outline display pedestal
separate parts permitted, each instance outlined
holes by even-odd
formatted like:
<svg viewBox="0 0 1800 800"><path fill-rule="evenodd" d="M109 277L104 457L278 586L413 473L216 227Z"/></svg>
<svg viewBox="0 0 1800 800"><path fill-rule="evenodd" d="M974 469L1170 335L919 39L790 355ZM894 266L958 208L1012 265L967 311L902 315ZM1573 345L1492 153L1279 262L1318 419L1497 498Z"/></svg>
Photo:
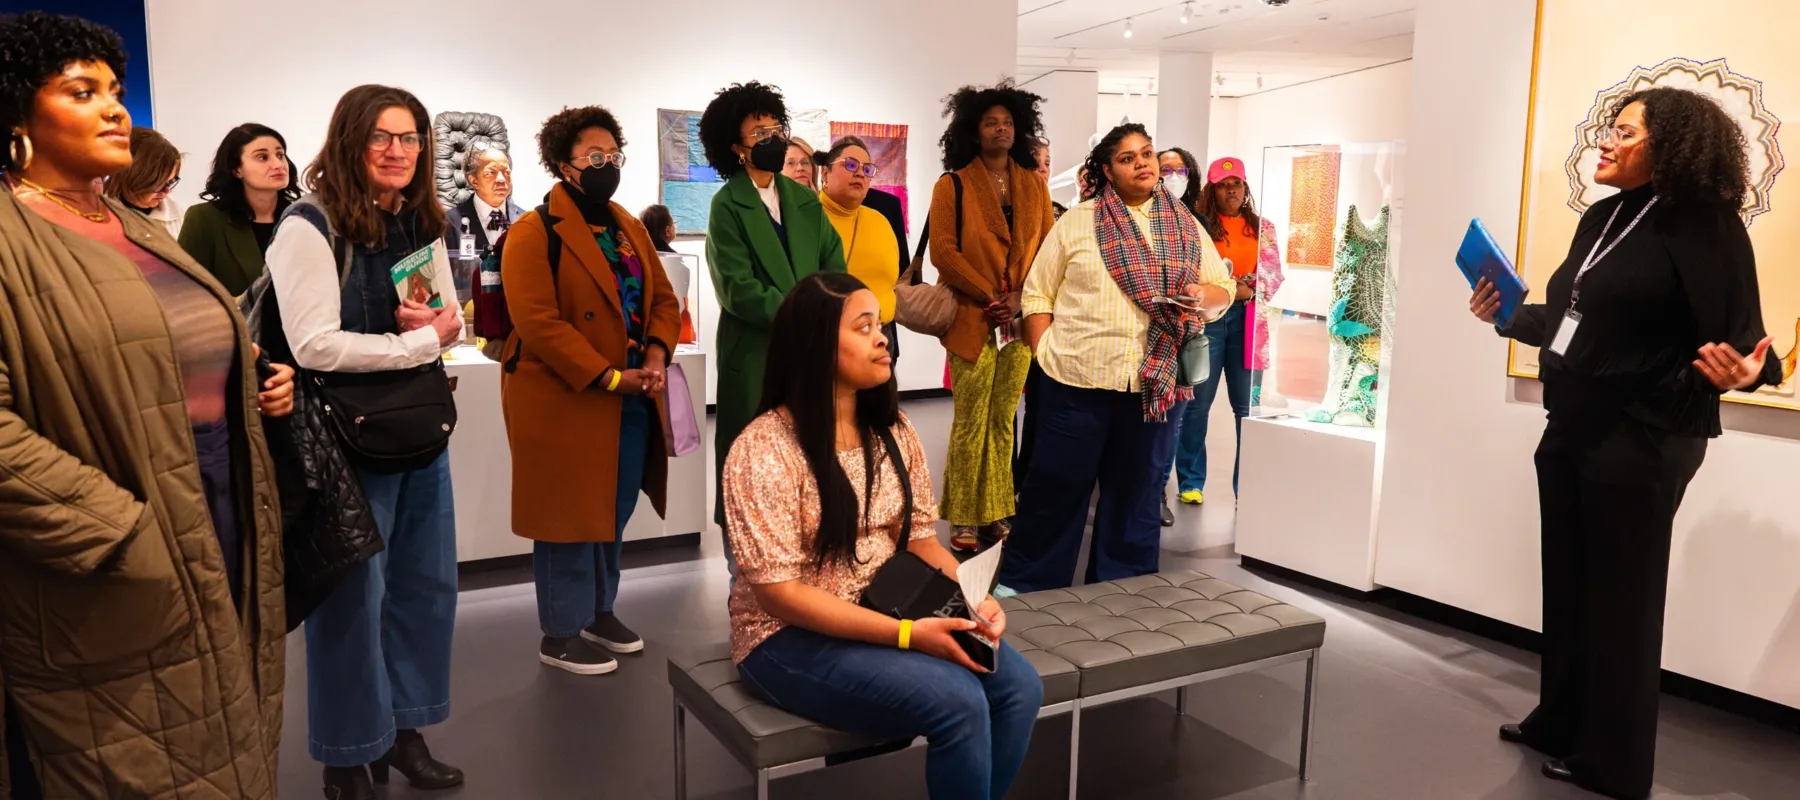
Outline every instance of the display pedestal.
<svg viewBox="0 0 1800 800"><path fill-rule="evenodd" d="M458 347L445 366L454 383L459 422L449 448L455 501L457 555L460 562L530 554L533 542L514 535L511 529L511 459L500 401L500 364L481 355L475 347ZM647 497L642 497L623 534L627 542L702 532L706 527L707 494L710 475L710 447L703 446L686 456L669 459L666 520L658 517ZM695 419L705 420L707 355L689 346L680 346L674 359L688 378Z"/></svg>
<svg viewBox="0 0 1800 800"><path fill-rule="evenodd" d="M1283 417L1245 419L1242 426L1240 490L1236 531L1238 554L1362 592L1373 590L1375 546L1374 530L1377 454L1383 433L1375 429L1337 426Z"/></svg>

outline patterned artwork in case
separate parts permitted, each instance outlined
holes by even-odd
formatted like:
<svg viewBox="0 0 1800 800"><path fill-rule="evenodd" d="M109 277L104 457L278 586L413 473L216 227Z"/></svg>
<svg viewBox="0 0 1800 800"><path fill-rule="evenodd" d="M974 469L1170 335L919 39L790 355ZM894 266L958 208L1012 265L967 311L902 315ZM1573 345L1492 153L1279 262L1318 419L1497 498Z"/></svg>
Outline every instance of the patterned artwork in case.
<svg viewBox="0 0 1800 800"><path fill-rule="evenodd" d="M658 109L658 148L660 189L658 201L670 208L679 234L706 233L712 197L724 185L718 174L707 162L698 132L701 112L693 111Z"/></svg>
<svg viewBox="0 0 1800 800"><path fill-rule="evenodd" d="M1288 264L1329 268L1333 267L1335 220L1339 191L1341 152L1327 151L1300 156L1293 159L1288 248Z"/></svg>
<svg viewBox="0 0 1800 800"><path fill-rule="evenodd" d="M869 146L871 160L879 167L877 173L870 186L895 195L900 199L904 216L910 222L906 185L908 125L832 121L830 125L832 143L845 136L858 136Z"/></svg>

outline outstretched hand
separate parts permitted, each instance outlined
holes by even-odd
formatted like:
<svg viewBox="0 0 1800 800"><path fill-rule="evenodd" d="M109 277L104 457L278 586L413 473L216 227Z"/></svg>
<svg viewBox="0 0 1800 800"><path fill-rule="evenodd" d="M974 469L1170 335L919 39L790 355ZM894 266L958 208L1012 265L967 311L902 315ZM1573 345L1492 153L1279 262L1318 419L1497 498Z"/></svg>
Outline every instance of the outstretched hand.
<svg viewBox="0 0 1800 800"><path fill-rule="evenodd" d="M1710 343L1699 348L1699 358L1692 362L1704 377L1722 392L1744 389L1754 384L1762 372L1772 337L1764 337L1749 356L1741 356L1730 344Z"/></svg>

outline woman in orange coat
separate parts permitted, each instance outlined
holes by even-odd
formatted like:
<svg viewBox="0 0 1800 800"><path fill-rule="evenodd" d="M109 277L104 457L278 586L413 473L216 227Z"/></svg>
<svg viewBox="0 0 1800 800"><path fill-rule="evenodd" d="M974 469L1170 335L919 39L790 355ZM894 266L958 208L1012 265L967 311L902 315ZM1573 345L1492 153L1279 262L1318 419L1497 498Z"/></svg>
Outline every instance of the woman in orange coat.
<svg viewBox="0 0 1800 800"><path fill-rule="evenodd" d="M580 675L604 674L618 665L605 651L624 653L642 650L642 640L613 615L623 531L634 510L640 490L649 496L658 514L663 514L667 474L662 387L679 324L679 305L646 228L611 199L619 183L625 141L615 117L603 107L568 108L547 120L539 137L541 162L560 181L548 194L548 219L530 211L511 226L502 253L502 280L515 329L503 349L502 400L513 462L512 524L516 534L536 541L533 558L542 630L540 661ZM548 251L552 229L560 239L560 253L553 267Z"/></svg>

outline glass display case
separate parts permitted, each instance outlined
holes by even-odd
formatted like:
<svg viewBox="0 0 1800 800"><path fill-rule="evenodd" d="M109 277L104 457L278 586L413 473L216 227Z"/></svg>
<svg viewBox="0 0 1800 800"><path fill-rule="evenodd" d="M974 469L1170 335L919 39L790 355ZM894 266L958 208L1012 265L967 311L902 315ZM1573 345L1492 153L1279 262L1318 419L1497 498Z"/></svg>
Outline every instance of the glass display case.
<svg viewBox="0 0 1800 800"><path fill-rule="evenodd" d="M1289 416L1323 424L1370 428L1379 426L1393 315L1392 265L1399 251L1402 224L1405 145L1401 142L1266 147L1254 195L1257 211L1266 222L1262 229L1264 261L1257 274L1254 312L1245 316L1244 352L1240 356L1251 371L1251 416L1260 417Z"/></svg>

